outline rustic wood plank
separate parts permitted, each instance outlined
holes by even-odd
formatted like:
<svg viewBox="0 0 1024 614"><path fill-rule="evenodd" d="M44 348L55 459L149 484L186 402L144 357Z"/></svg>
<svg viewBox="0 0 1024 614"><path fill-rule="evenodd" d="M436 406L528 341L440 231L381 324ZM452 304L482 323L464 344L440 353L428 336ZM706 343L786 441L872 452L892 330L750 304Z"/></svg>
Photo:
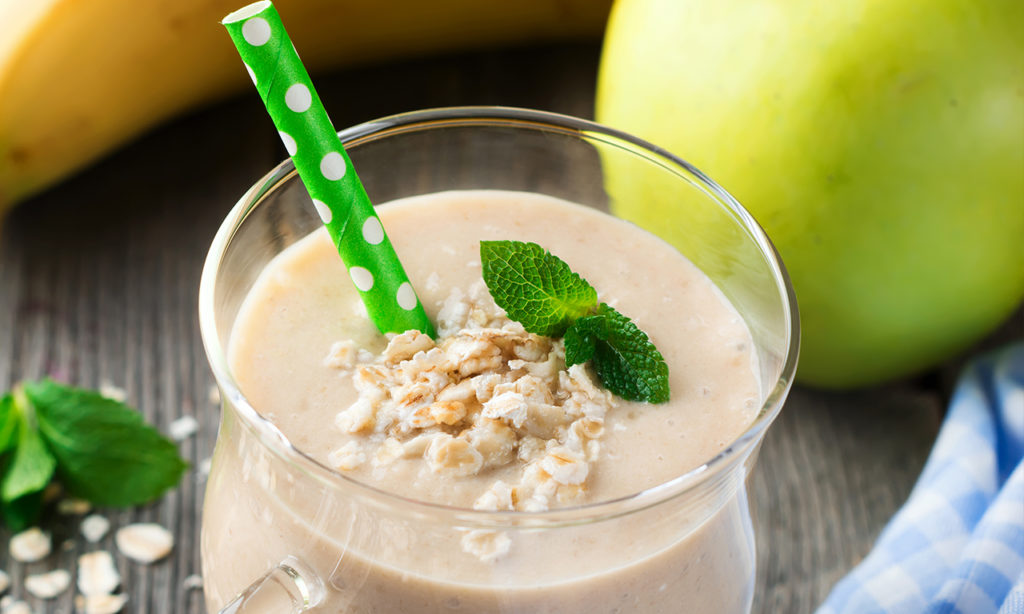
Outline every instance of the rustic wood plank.
<svg viewBox="0 0 1024 614"><path fill-rule="evenodd" d="M833 584L867 553L882 526L905 499L917 477L936 434L941 413L940 395L918 390L908 383L862 393L838 394L797 388L768 434L752 479L759 554L758 588L754 612L811 613L825 597Z"/></svg>
<svg viewBox="0 0 1024 614"><path fill-rule="evenodd" d="M91 388L108 381L127 390L129 400L161 429L183 414L195 415L203 425L198 434L181 445L182 454L196 467L211 454L218 416L207 395L212 382L199 341L195 304L202 260L218 223L240 194L279 158L278 144L252 127L265 120L262 108L247 99L181 121L137 143L66 184L22 206L7 222L0 248L0 319L0 379L5 383L47 374ZM184 593L182 579L199 571L198 526L203 480L192 470L179 487L156 504L132 510L102 510L115 527L138 521L155 521L173 530L179 542L171 560L148 567L117 559L131 601L125 612L202 612L201 595ZM56 552L48 561L29 565L11 564L4 548L0 566L13 574L16 595L25 574L57 567L70 569L79 554L96 548L77 537L78 518L51 518ZM38 611L72 612L71 590ZM98 547L114 551L113 536L108 535Z"/></svg>
<svg viewBox="0 0 1024 614"><path fill-rule="evenodd" d="M0 241L0 386L47 373L90 388L108 381L125 388L131 401L162 429L182 414L195 415L202 428L180 448L195 468L212 453L218 414L208 397L212 381L201 346L195 312L200 269L215 228L238 196L285 154L254 95L233 101L179 120L155 132L65 184L25 204L5 223ZM758 517L759 570L756 612L810 613L840 576L866 554L885 521L906 497L932 442L944 402L943 376L934 375L877 390L854 394L833 394L797 389L764 444L751 486ZM500 104L544 109L591 117L598 51L597 45L560 45L449 57L353 70L317 80L330 113L339 127L415 108L464 104ZM200 614L203 610L201 593L182 588L184 578L199 571L198 539L203 477L193 469L178 489L156 504L134 510L104 511L116 527L139 520L160 522L178 535L178 546L170 560L146 568L117 557L132 614ZM69 568L77 554L94 549L77 536L78 518L52 518L57 545L70 540L46 562L26 566L12 563L0 548L0 567L11 573L15 594L22 595L23 576L58 566ZM52 603L40 604L39 612L71 612L71 591ZM113 551L112 535L98 546Z"/></svg>

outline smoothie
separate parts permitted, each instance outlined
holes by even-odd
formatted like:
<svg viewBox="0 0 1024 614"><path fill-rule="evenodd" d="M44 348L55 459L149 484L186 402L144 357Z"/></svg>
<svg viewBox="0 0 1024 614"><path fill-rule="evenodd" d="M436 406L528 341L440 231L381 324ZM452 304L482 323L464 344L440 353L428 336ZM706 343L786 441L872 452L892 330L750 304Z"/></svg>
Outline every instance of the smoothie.
<svg viewBox="0 0 1024 614"><path fill-rule="evenodd" d="M245 397L298 449L350 479L405 498L459 508L501 512L537 512L614 500L657 486L702 464L744 432L763 401L753 344L745 323L712 283L677 251L652 235L600 212L536 194L467 190L410 198L379 207L380 217L429 315L440 329L437 341L410 333L387 340L374 329L325 230L318 230L286 249L263 272L244 303L229 341L229 362ZM331 492L303 490L297 469L278 466L248 433L221 433L215 462L222 465L208 488L202 541L208 605L213 612L286 555L298 555L325 580L329 595L316 612L558 612L562 613L747 612L753 581L752 538L739 471L703 498L607 521L605 528L567 526L553 530L490 530L408 519ZM586 366L565 367L561 343L527 334L496 307L481 282L479 240L534 241L560 257L598 290L599 298L630 317L655 342L669 366L672 400L660 405L626 402L604 391Z"/></svg>

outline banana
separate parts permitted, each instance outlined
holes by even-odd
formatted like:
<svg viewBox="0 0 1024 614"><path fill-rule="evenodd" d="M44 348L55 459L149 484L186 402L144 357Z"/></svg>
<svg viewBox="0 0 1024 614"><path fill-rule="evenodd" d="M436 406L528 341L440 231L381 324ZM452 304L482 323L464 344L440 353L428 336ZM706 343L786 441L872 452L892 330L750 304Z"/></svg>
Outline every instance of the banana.
<svg viewBox="0 0 1024 614"><path fill-rule="evenodd" d="M247 75L218 20L243 4L243 0L0 0L0 215L13 204L45 188L162 121L189 108L221 98L249 85ZM543 40L596 37L602 32L612 0L517 0L510 2L464 0L279 0L278 9L311 72L364 62L434 52Z"/></svg>

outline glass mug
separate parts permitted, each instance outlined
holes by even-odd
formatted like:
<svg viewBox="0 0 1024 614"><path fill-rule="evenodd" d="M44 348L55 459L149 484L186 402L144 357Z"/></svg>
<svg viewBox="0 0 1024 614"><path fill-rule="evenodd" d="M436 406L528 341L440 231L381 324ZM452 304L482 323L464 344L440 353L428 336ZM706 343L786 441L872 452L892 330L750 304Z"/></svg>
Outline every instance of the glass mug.
<svg viewBox="0 0 1024 614"><path fill-rule="evenodd" d="M321 225L291 162L286 160L253 186L230 212L213 241L202 276L199 305L202 339L223 399L223 413L205 497L201 544L207 608L211 612L452 613L633 613L678 612L749 613L753 596L755 555L746 481L765 433L788 394L797 361L799 329L794 295L779 256L753 218L728 194L687 163L634 137L577 118L520 109L473 107L422 111L379 119L339 133L373 203L446 190L495 189L543 193L618 215L669 241L709 276L747 322L755 343L762 385L762 406L747 430L706 463L668 482L621 499L543 512L494 512L455 508L405 498L344 477L295 448L266 417L288 407L253 407L235 381L225 355L239 307L262 269L282 250ZM516 545L517 556L489 565L451 565L464 535L505 536ZM583 551L570 566L559 555Z"/></svg>

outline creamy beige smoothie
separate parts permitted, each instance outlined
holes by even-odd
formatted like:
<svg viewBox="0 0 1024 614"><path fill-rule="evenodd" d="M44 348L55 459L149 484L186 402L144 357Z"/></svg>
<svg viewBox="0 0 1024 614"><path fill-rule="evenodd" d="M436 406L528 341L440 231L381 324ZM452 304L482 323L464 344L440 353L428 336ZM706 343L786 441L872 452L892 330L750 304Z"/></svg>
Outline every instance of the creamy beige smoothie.
<svg viewBox="0 0 1024 614"><path fill-rule="evenodd" d="M246 299L229 340L229 359L235 378L254 408L273 422L295 447L353 480L410 499L481 511L533 513L615 500L662 484L704 463L740 435L754 419L762 399L753 344L745 323L711 282L673 248L638 228L594 210L535 194L493 191L442 192L380 206L380 217L439 335L437 341L411 333L388 339L375 331L326 232L320 229L286 249L263 272ZM208 488L202 544L208 605L213 612L286 555L298 555L325 580L329 595L316 612L373 613L423 612L738 613L748 611L753 581L752 538L740 471L697 501L683 501L608 521L603 528L570 526L550 531L469 529L425 520L417 524L384 509L374 510L333 492L303 490L300 469L279 466L249 432L222 432L215 462L223 464ZM481 281L479 241L502 239L536 242L564 260L598 290L599 298L631 318L656 344L670 368L671 401L657 405L624 401L605 391L587 366L565 367L562 343L526 333L494 305Z"/></svg>

